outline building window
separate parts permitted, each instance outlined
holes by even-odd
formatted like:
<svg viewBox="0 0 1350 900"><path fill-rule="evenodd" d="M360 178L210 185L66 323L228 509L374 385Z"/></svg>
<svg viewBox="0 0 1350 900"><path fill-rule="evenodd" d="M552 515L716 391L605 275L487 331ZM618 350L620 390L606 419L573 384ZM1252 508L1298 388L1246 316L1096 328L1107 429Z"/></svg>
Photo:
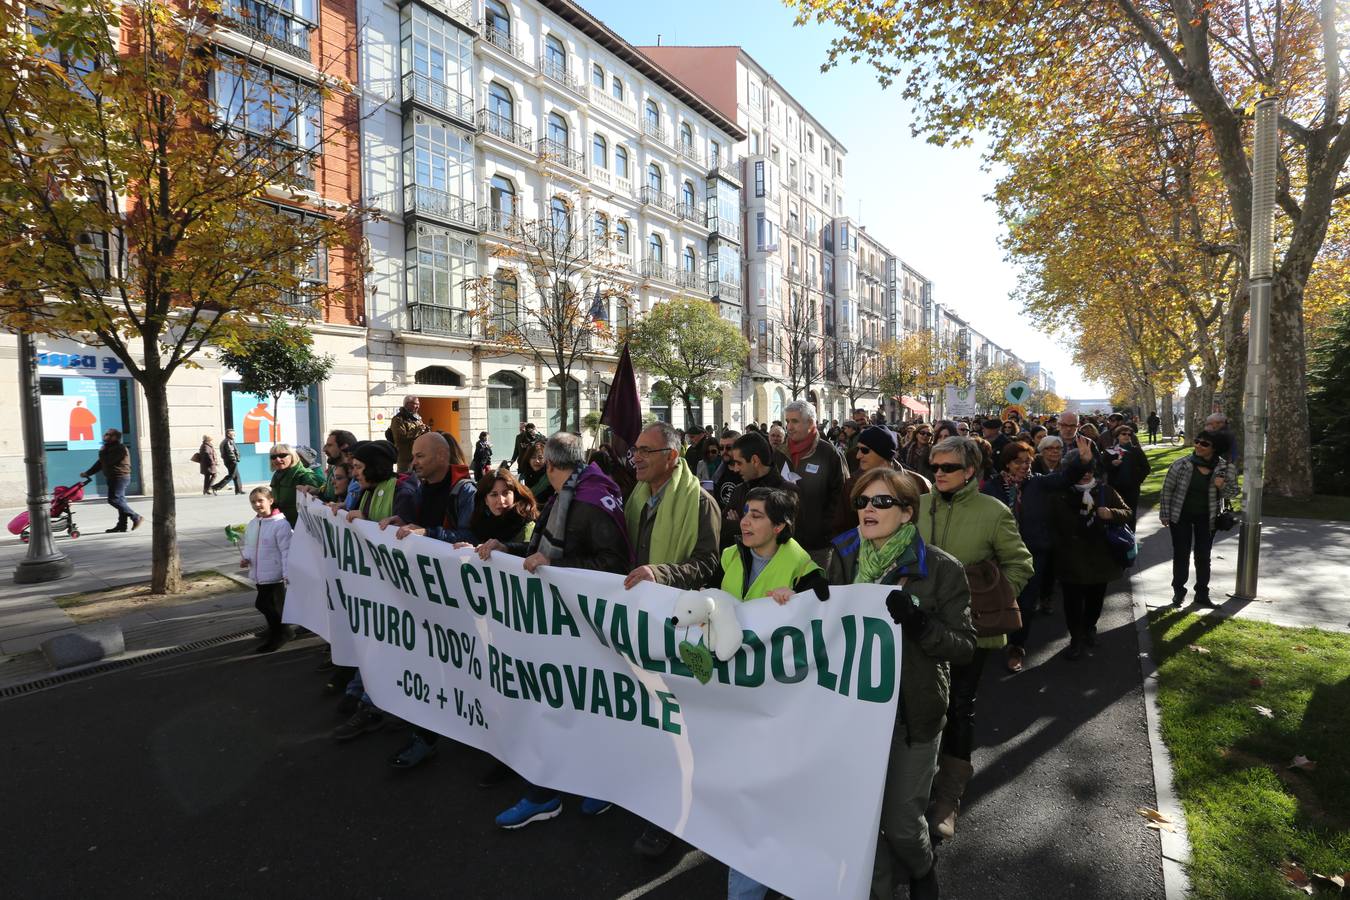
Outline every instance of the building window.
<svg viewBox="0 0 1350 900"><path fill-rule="evenodd" d="M608 168L608 154L607 141L603 135L596 134L593 139L593 167L603 170Z"/></svg>
<svg viewBox="0 0 1350 900"><path fill-rule="evenodd" d="M681 147L687 151L692 152L694 148L694 139L692 129L688 122L682 122L680 126L680 133Z"/></svg>
<svg viewBox="0 0 1350 900"><path fill-rule="evenodd" d="M562 149L569 148L569 130L567 121L562 115L556 112L551 112L547 119L548 139Z"/></svg>
<svg viewBox="0 0 1350 900"><path fill-rule="evenodd" d="M815 188L815 182L814 173L808 172L806 176L806 187L808 196L814 196Z"/></svg>
<svg viewBox="0 0 1350 900"><path fill-rule="evenodd" d="M659 167L655 162L648 165L648 185L651 190L658 193L662 193L663 183L663 178L662 173Z"/></svg>
<svg viewBox="0 0 1350 900"><path fill-rule="evenodd" d="M660 128L660 113L659 108L654 100L649 99L645 105L645 109L646 121L650 129L658 132Z"/></svg>
<svg viewBox="0 0 1350 900"><path fill-rule="evenodd" d="M278 138L292 146L317 152L321 141L321 99L318 89L282 72L262 67L233 56L223 55L215 74L213 87L217 119L225 125L258 135Z"/></svg>
<svg viewBox="0 0 1350 900"><path fill-rule="evenodd" d="M494 117L496 121L502 124L509 124L514 122L514 106L512 96L508 88L496 81L489 84L488 99L488 108L490 116Z"/></svg>
<svg viewBox="0 0 1350 900"><path fill-rule="evenodd" d="M624 88L622 80L616 75L611 77L611 92L613 97L621 102L624 102Z"/></svg>
<svg viewBox="0 0 1350 900"><path fill-rule="evenodd" d="M683 269L686 274L694 274L696 270L696 254L693 246L686 246L683 255Z"/></svg>
<svg viewBox="0 0 1350 900"><path fill-rule="evenodd" d="M751 138L751 151L752 155L761 155L761 134L757 131L752 131Z"/></svg>
<svg viewBox="0 0 1350 900"><path fill-rule="evenodd" d="M554 231L559 234L565 235L571 232L570 216L571 212L566 200L561 197L553 197L550 203L551 224Z"/></svg>
<svg viewBox="0 0 1350 900"><path fill-rule="evenodd" d="M630 231L628 223L624 220L618 220L615 224L615 245L618 252L625 255L631 253L630 238Z"/></svg>
<svg viewBox="0 0 1350 900"><path fill-rule="evenodd" d="M514 215L516 210L516 194L513 183L508 179L501 176L493 176L490 183L490 207L493 212L499 214L505 221Z"/></svg>
<svg viewBox="0 0 1350 900"><path fill-rule="evenodd" d="M756 214L756 241L758 249L762 251L766 249L769 243L769 237L766 216L762 213Z"/></svg>
<svg viewBox="0 0 1350 900"><path fill-rule="evenodd" d="M307 51L310 46L309 33L317 24L314 0L268 0L264 3L257 0L225 0L220 9L223 15L260 31L273 40Z"/></svg>
<svg viewBox="0 0 1350 900"><path fill-rule="evenodd" d="M687 208L691 210L697 208L697 202L694 187L691 181L687 180L683 184L683 194L682 199Z"/></svg>
<svg viewBox="0 0 1350 900"><path fill-rule="evenodd" d="M626 180L630 178L629 163L629 157L628 152L624 146L620 145L616 145L614 154L615 158L615 173L616 177Z"/></svg>
<svg viewBox="0 0 1350 900"><path fill-rule="evenodd" d="M414 273L413 295L419 303L448 308L463 308L465 299L462 287L473 266L476 255L471 248L471 243L446 230L427 227L418 229Z"/></svg>
<svg viewBox="0 0 1350 900"><path fill-rule="evenodd" d="M765 165L764 161L760 160L755 162L754 183L755 197L764 197L766 188L765 173Z"/></svg>
<svg viewBox="0 0 1350 900"><path fill-rule="evenodd" d="M552 34L545 37L545 67L555 74L566 74L568 70L566 50L561 40Z"/></svg>
<svg viewBox="0 0 1350 900"><path fill-rule="evenodd" d="M430 117L425 117L423 121L412 123L413 139L408 168L405 172L411 183L421 188L427 188L462 198L471 197L473 188L473 155L471 145L458 131Z"/></svg>
<svg viewBox="0 0 1350 900"><path fill-rule="evenodd" d="M511 34L511 17L505 5L499 0L485 0L485 13L486 25L504 37L509 38Z"/></svg>
<svg viewBox="0 0 1350 900"><path fill-rule="evenodd" d="M493 279L493 325L500 331L510 331L519 325L519 298L518 283L514 274L504 269L497 269Z"/></svg>
<svg viewBox="0 0 1350 900"><path fill-rule="evenodd" d="M412 6L402 21L403 66L428 80L431 99L438 104L445 104L453 111L457 106L457 97L446 96L445 88L465 96L472 93L471 83L473 38L441 17L418 6Z"/></svg>
<svg viewBox="0 0 1350 900"><path fill-rule="evenodd" d="M608 218L604 213L596 212L593 218L593 225L594 235L598 243L602 244L606 242L608 238Z"/></svg>
<svg viewBox="0 0 1350 900"><path fill-rule="evenodd" d="M828 210L831 200L831 191L828 185L822 185L822 199L823 203Z"/></svg>
<svg viewBox="0 0 1350 900"><path fill-rule="evenodd" d="M657 263L663 262L664 255L663 250L663 242L659 234L653 233L649 237L648 254L648 258Z"/></svg>
<svg viewBox="0 0 1350 900"><path fill-rule="evenodd" d="M718 141L714 139L710 141L710 165L714 168L720 165L721 161L721 147Z"/></svg>
<svg viewBox="0 0 1350 900"><path fill-rule="evenodd" d="M598 64L593 64L592 69L592 83L594 87L603 92L605 85L605 74L603 68Z"/></svg>

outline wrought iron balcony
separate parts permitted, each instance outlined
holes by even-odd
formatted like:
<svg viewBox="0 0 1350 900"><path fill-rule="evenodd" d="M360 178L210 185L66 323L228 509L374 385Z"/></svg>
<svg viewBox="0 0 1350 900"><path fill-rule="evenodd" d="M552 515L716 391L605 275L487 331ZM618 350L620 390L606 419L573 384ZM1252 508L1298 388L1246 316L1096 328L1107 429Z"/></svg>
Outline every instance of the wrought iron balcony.
<svg viewBox="0 0 1350 900"><path fill-rule="evenodd" d="M644 278L661 280L672 283L676 283L676 273L673 268L664 264L661 260L653 258L646 258L641 261L640 273Z"/></svg>
<svg viewBox="0 0 1350 900"><path fill-rule="evenodd" d="M676 282L681 288L703 292L707 292L709 286L706 277L698 271L697 266L693 272L686 269L681 269L676 272Z"/></svg>
<svg viewBox="0 0 1350 900"><path fill-rule="evenodd" d="M641 189L639 199L642 204L652 206L673 215L677 214L677 205L674 198L648 185L644 185Z"/></svg>
<svg viewBox="0 0 1350 900"><path fill-rule="evenodd" d="M679 154L686 159L700 166L704 165L702 155L694 144L681 140L678 145L677 149Z"/></svg>
<svg viewBox="0 0 1350 900"><path fill-rule="evenodd" d="M581 152L572 150L565 143L545 138L536 142L536 154L541 162L562 167L578 174L585 174L584 156Z"/></svg>
<svg viewBox="0 0 1350 900"><path fill-rule="evenodd" d="M643 117L642 128L643 134L654 139L663 144L667 144L667 133L660 123L649 118Z"/></svg>
<svg viewBox="0 0 1350 900"><path fill-rule="evenodd" d="M528 151L532 149L532 130L528 127L520 125L508 118L486 108L478 109L478 131L520 147Z"/></svg>
<svg viewBox="0 0 1350 900"><path fill-rule="evenodd" d="M508 32L481 22L479 32L482 39L487 43L510 56L522 62L526 59L522 42L511 36Z"/></svg>
<svg viewBox="0 0 1350 900"><path fill-rule="evenodd" d="M440 190L420 185L405 185L403 208L405 217L428 218L473 229L477 228L476 206L473 202Z"/></svg>
<svg viewBox="0 0 1350 900"><path fill-rule="evenodd" d="M682 219L695 224L699 227L704 228L708 228L707 219L704 207L700 204L696 203L681 202L677 204L676 211L677 215Z"/></svg>
<svg viewBox="0 0 1350 900"><path fill-rule="evenodd" d="M309 32L315 26L271 4L257 0L224 0L220 14L226 26L244 36L308 62L311 58Z"/></svg>
<svg viewBox="0 0 1350 900"><path fill-rule="evenodd" d="M408 303L411 330L418 333L457 337L472 337L472 318L468 310L425 303L418 301L413 301Z"/></svg>
<svg viewBox="0 0 1350 900"><path fill-rule="evenodd" d="M407 72L402 77L402 99L405 104L416 103L436 113L445 115L466 123L473 124L475 120L472 98L466 96L437 80L416 72Z"/></svg>
<svg viewBox="0 0 1350 900"><path fill-rule="evenodd" d="M524 233L524 222L518 214L509 210L496 209L484 206L478 210L478 229L482 231L515 239L520 239Z"/></svg>
<svg viewBox="0 0 1350 900"><path fill-rule="evenodd" d="M734 219L721 217L710 213L707 219L707 226L712 236L739 241L741 237L741 229L739 221Z"/></svg>
<svg viewBox="0 0 1350 900"><path fill-rule="evenodd" d="M445 0L417 0L422 4L458 22L471 30L475 27L473 15L473 0L465 0L461 3L456 4Z"/></svg>
<svg viewBox="0 0 1350 900"><path fill-rule="evenodd" d="M544 56L540 56L537 61L537 67L539 71L545 78L575 94L584 95L584 87L577 82L565 64L561 64Z"/></svg>

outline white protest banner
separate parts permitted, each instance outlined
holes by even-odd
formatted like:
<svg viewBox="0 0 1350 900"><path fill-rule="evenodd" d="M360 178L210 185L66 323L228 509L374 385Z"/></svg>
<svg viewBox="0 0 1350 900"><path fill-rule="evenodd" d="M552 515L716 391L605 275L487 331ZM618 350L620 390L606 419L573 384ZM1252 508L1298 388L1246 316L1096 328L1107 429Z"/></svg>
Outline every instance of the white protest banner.
<svg viewBox="0 0 1350 900"><path fill-rule="evenodd" d="M949 385L945 387L944 406L944 413L946 417L951 418L961 416L974 416L977 411L977 403L973 386L964 387Z"/></svg>
<svg viewBox="0 0 1350 900"><path fill-rule="evenodd" d="M833 588L827 603L805 593L780 606L765 598L737 606L746 642L732 661L718 664L708 684L698 683L678 657L677 646L687 635L669 621L680 591L646 582L626 592L621 575L546 567L529 576L516 558L496 553L490 561L417 535L400 540L364 519L350 524L312 499L303 498L290 553L285 619L328 638L337 664L358 666L374 704L402 718L490 753L536 784L615 802L789 897L852 898L868 894L887 759L895 720L901 643L883 605L888 588L868 585Z"/></svg>

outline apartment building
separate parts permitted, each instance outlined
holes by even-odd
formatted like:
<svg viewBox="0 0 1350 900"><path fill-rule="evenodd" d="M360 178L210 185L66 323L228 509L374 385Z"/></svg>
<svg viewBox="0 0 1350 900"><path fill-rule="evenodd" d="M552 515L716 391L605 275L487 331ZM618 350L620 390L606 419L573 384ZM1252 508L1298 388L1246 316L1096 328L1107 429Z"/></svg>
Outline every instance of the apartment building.
<svg viewBox="0 0 1350 900"><path fill-rule="evenodd" d="M356 0L335 0L321 4L306 0L276 5L255 0L226 0L211 27L210 44L220 63L210 82L200 87L215 100L220 121L248 133L268 133L283 124L273 118L303 107L290 121L295 146L312 148L302 164L298 189L281 188L260 199L300 218L360 201L359 145L340 125L357 119L355 95L339 88L320 101L316 86L356 82ZM364 309L358 236L349 245L330 249L312 261L306 276L341 292L321 309L308 309L316 352L333 354L338 362L328 381L311 389L304 403L284 396L276 408L240 391L238 374L220 366L208 351L194 357L201 368L179 369L169 386L172 450L178 489L201 489L197 466L183 464L200 444L203 433L218 437L233 427L241 453L240 470L245 482L269 479L268 452L274 440L318 446L327 428L363 429L367 420ZM149 483L148 421L142 392L119 359L106 349L70 340L36 339L49 485L69 484L94 463L104 430L116 427L131 451L130 494L144 491ZM18 428L0 435L0 506L24 503L23 445ZM19 417L15 337L0 334L0 414L15 422ZM96 497L105 487L100 477L86 491Z"/></svg>
<svg viewBox="0 0 1350 900"><path fill-rule="evenodd" d="M749 369L738 390L738 407L730 422L779 420L795 379L798 393L816 403L823 415L839 406L840 394L825 374L833 359L826 353L836 337L831 332L837 319L834 219L843 213L845 147L742 47L645 46L638 49L697 91L745 133L736 150L744 172L745 277L746 297L743 326L752 350Z"/></svg>
<svg viewBox="0 0 1350 900"><path fill-rule="evenodd" d="M1056 393L1054 373L1043 366L1038 360L1024 364L1029 383L1034 390Z"/></svg>
<svg viewBox="0 0 1350 900"><path fill-rule="evenodd" d="M569 428L604 405L615 364L613 334L655 304L678 295L707 299L731 322L742 321L741 185L735 149L746 135L736 123L571 0L410 0L399 5L359 0L365 31L361 49L363 105L362 143L366 191L384 215L367 229L371 270L369 305L372 430L380 430L408 393L421 397L423 418L469 444L487 430L499 456L509 450L521 422L556 429L565 401ZM582 358L562 373L535 351L549 343L531 309L539 309L544 282L519 266L521 248L563 242L574 260L561 289L595 301L592 314L607 327L585 337ZM652 414L688 425L663 384L640 383ZM721 423L729 412L724 397L709 397L694 418Z"/></svg>

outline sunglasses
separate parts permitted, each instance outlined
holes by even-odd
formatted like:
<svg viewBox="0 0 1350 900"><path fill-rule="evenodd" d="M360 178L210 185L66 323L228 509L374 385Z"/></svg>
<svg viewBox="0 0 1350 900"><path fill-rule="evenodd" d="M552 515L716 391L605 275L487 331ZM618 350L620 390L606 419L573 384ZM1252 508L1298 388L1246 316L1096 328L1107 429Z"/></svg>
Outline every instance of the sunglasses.
<svg viewBox="0 0 1350 900"><path fill-rule="evenodd" d="M1204 440L1197 440L1194 442L1194 446L1199 447L1212 447L1212 443L1208 441Z"/></svg>
<svg viewBox="0 0 1350 900"><path fill-rule="evenodd" d="M863 510L869 505L878 510L883 510L898 506L906 509L910 505L891 495L859 496L853 500L853 505L856 510Z"/></svg>
<svg viewBox="0 0 1350 900"><path fill-rule="evenodd" d="M938 463L933 465L933 468L944 473L950 474L964 470L965 466L959 463Z"/></svg>
<svg viewBox="0 0 1350 900"><path fill-rule="evenodd" d="M931 436L933 432L929 431L917 431L918 436Z"/></svg>
<svg viewBox="0 0 1350 900"><path fill-rule="evenodd" d="M285 459L289 458L289 454L286 454L270 454L270 458L274 460L279 459Z"/></svg>

